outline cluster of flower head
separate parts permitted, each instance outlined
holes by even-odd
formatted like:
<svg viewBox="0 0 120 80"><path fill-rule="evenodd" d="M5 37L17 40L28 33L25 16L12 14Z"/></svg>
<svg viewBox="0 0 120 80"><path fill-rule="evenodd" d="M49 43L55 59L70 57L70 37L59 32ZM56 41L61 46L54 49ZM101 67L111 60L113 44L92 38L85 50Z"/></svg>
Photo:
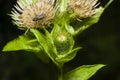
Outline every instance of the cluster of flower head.
<svg viewBox="0 0 120 80"><path fill-rule="evenodd" d="M55 5L56 4L56 0L18 0L17 3L13 9L12 13L12 17L14 21L13 22L20 27L28 29L29 28L42 28L43 26L47 27L48 25L52 23L52 22L55 18L57 9ZM77 18L85 18L89 17L93 15L97 12L97 8L95 8L99 5L97 3L98 1L96 0L68 0L68 12L73 13L75 13ZM57 1L58 5L59 0L57 0L58 2Z"/></svg>

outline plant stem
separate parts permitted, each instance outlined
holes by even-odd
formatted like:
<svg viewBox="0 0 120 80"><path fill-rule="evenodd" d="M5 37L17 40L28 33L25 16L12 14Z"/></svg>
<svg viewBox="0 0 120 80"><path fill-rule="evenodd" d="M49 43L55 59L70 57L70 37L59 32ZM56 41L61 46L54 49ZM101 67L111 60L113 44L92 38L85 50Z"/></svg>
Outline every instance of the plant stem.
<svg viewBox="0 0 120 80"><path fill-rule="evenodd" d="M63 80L63 66L58 69L59 71L59 73L58 80Z"/></svg>

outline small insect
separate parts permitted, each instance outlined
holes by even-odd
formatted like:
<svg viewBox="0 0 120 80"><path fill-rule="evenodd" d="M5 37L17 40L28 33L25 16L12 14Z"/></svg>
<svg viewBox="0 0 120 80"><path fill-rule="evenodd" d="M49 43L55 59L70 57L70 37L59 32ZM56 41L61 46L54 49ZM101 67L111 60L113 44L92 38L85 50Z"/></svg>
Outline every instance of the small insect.
<svg viewBox="0 0 120 80"><path fill-rule="evenodd" d="M42 20L45 18L45 12L41 11L41 12L31 20L35 21Z"/></svg>

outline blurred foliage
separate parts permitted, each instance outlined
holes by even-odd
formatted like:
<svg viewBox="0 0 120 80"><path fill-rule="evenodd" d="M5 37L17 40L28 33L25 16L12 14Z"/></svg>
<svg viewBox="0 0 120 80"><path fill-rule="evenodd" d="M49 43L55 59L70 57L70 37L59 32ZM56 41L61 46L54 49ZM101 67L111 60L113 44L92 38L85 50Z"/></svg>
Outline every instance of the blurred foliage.
<svg viewBox="0 0 120 80"><path fill-rule="evenodd" d="M102 69L94 76L89 80L120 80L120 55L120 41L119 33L120 35L120 23L119 25L120 19L120 0L114 0L114 2L106 9L99 22L88 29L81 34L76 37L77 42L76 44L80 45L84 48L80 51L79 51L75 59L65 64L64 68L64 72L66 72L75 68L81 65L94 64L102 63L108 65ZM53 79L52 78L53 74L58 74L56 70L56 73L53 73L54 68L56 68L55 66L51 66L52 63L48 65L43 63L38 59L36 55L28 53L28 52L21 51L15 52L7 52L3 54L3 52L1 52L3 47L8 41L12 40L24 32L18 29L17 28L16 26L11 23L11 18L6 14L9 14L13 6L14 3L15 5L16 0L0 0L0 80L50 80L57 80L57 78ZM100 0L103 6L108 0ZM49 75L47 74L52 73Z"/></svg>

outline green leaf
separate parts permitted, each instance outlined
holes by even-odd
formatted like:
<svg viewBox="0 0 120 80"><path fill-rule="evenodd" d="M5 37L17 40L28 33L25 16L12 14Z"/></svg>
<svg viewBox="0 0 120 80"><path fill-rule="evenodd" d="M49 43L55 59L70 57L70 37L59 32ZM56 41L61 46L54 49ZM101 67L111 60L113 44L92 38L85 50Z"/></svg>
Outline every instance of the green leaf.
<svg viewBox="0 0 120 80"><path fill-rule="evenodd" d="M106 9L113 1L114 0L108 0L110 1L106 4L104 8Z"/></svg>
<svg viewBox="0 0 120 80"><path fill-rule="evenodd" d="M105 66L106 65L101 64L98 64L94 65L84 65L77 68L71 71L64 75L64 80L87 80L92 76L101 68Z"/></svg>
<svg viewBox="0 0 120 80"><path fill-rule="evenodd" d="M38 43L37 39L32 39L31 36L25 35L21 35L23 36L20 36L12 41L11 41L8 43L7 44L3 49L3 51L14 51L23 50L27 51L32 52L37 55L37 57L41 59L43 62L48 63L49 59L49 57L44 53L42 48L40 44Z"/></svg>
<svg viewBox="0 0 120 80"><path fill-rule="evenodd" d="M52 39L50 33L49 35L49 31L48 33L46 29L45 32L46 36L37 30L33 29L31 29L31 32L34 34L38 41L40 43L44 50L47 56L49 56L49 57L58 67L59 65L55 60L55 58L57 55L56 56L57 52L54 45L53 46L53 42L50 40Z"/></svg>
<svg viewBox="0 0 120 80"><path fill-rule="evenodd" d="M13 51L24 50L29 51L38 52L42 49L40 45L38 45L38 42L37 44L36 39L31 39L27 37L29 36L23 35L21 36L20 36L12 41L8 42L7 44L3 49L3 51Z"/></svg>

